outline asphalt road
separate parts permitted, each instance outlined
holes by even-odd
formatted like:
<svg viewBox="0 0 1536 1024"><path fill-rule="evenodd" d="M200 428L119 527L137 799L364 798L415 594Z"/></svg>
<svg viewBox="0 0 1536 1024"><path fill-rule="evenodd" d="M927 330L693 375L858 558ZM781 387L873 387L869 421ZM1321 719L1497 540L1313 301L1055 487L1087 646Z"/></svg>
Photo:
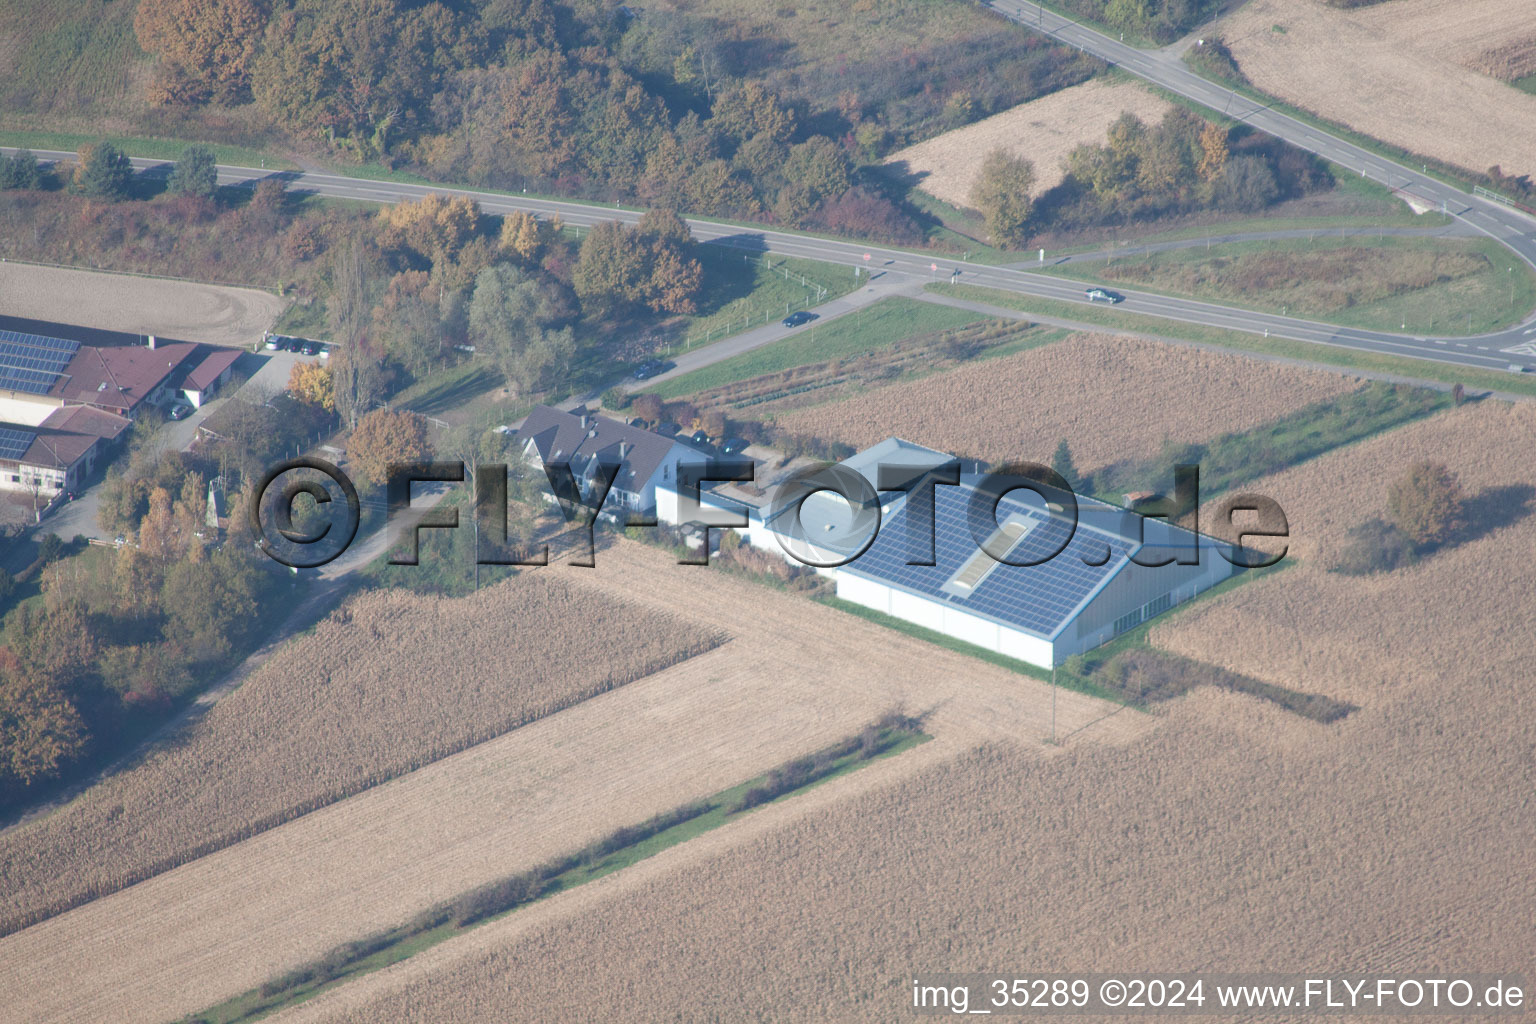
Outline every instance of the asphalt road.
<svg viewBox="0 0 1536 1024"><path fill-rule="evenodd" d="M1511 364L1536 371L1536 317L1506 331L1486 335L1443 339L1411 334L1338 327L1300 318L1253 312L1195 300L1117 288L1126 298L1116 309L1180 321L1387 354L1412 356L1486 369L1506 370ZM1070 302L1085 302L1084 285L1014 268L974 264L933 254L785 231L689 218L688 225L700 241L860 268L866 273L904 276L911 282L952 281ZM487 213L500 214L521 210L562 218L569 225L588 226L608 220L636 223L641 212L598 204L545 199L471 189L402 183L305 171L274 171L220 165L220 183L237 186L272 177L287 181L290 189L338 198L388 203L417 200L432 193L473 197ZM1145 51L1125 46L1046 11L1042 26L1053 35L1124 63L1128 69L1220 109L1227 91L1191 74L1167 51ZM1517 211L1476 200L1420 174L1421 183L1409 181L1410 171L1400 167L1396 185L1414 185L1414 191L1437 204L1444 195L1449 213L1502 242L1536 268L1536 240L1529 235L1536 222ZM1298 136L1299 144L1348 167L1359 150L1281 115L1265 118L1261 110L1248 110L1244 118L1267 131ZM135 158L134 167L153 176L170 172L168 162ZM1035 5L1006 0L996 0L999 11L1028 14ZM1388 162L1366 155L1379 180L1387 180ZM38 151L39 159L73 158L73 153Z"/></svg>

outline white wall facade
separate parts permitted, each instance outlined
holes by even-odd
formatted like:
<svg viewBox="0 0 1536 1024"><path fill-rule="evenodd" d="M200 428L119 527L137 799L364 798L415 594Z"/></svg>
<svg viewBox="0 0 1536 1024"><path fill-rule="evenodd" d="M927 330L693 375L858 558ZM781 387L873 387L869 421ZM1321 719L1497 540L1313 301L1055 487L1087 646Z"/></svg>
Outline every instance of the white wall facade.
<svg viewBox="0 0 1536 1024"><path fill-rule="evenodd" d="M836 593L839 598L876 610L972 644L1042 668L1049 668L1065 659L1050 641L1010 628L919 595L911 594L870 579L844 572L836 574Z"/></svg>

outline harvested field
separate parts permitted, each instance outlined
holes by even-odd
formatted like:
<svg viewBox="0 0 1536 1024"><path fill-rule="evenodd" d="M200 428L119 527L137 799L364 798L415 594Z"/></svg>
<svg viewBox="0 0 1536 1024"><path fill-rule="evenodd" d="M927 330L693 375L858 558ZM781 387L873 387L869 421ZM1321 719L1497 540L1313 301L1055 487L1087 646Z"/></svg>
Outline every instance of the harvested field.
<svg viewBox="0 0 1536 1024"><path fill-rule="evenodd" d="M1536 408L1488 401L1437 415L1255 482L1250 489L1272 497L1284 508L1290 522L1291 551L1301 563L1153 628L1153 642L1182 654L1284 686L1369 706L1417 680L1434 679L1460 687L1469 678L1524 656L1532 649L1525 621L1516 610L1527 608L1536 589L1536 565L1511 553L1536 549L1536 472L1529 455L1536 443ZM1363 578L1327 572L1350 527L1386 512L1386 487L1410 463L1424 458L1444 462L1458 474L1469 499L1471 527L1463 541L1404 568Z"/></svg>
<svg viewBox="0 0 1536 1024"><path fill-rule="evenodd" d="M756 586L723 572L677 565L662 551L623 541L598 553L595 570L546 569L588 599L621 598L698 623L730 623L733 642L166 873L0 940L0 1007L3 1020L153 1022L200 1010L323 953L339 943L403 921L436 902L586 844L616 828L720 790L836 741L897 705L927 716L923 728L937 738L920 750L1006 738L1035 747L1048 732L1053 698L1048 684L946 651L791 595ZM1066 746L1130 742L1154 720L1069 691L1056 697L1055 715Z"/></svg>
<svg viewBox="0 0 1536 1024"><path fill-rule="evenodd" d="M361 595L319 624L311 635L290 644L174 742L47 817L0 834L0 929L7 932L188 861L711 648L725 639L721 632L609 596L592 596L552 574L541 574L461 600L417 597L401 590ZM559 651L562 672L550 672L544 660ZM588 641L594 634L608 637L599 648Z"/></svg>
<svg viewBox="0 0 1536 1024"><path fill-rule="evenodd" d="M1320 399L1352 390L1359 382L1345 375L1269 364L1239 356L1104 335L1080 334L1047 346L871 391L850 400L786 412L776 420L783 429L864 447L893 434L930 447L996 463L1024 459L1048 463L1060 439L1067 438L1078 468L1085 472L1157 455L1165 440L1183 444L1251 428Z"/></svg>
<svg viewBox="0 0 1536 1024"><path fill-rule="evenodd" d="M1509 174L1536 173L1536 96L1525 94L1492 76L1517 77L1521 68L1529 68L1528 42L1536 33L1536 6L1520 0L1415 0L1414 4L1388 3L1353 11L1336 10L1313 0L1253 0L1226 18L1219 30L1247 78L1260 89L1317 114L1406 149L1479 173L1496 164Z"/></svg>
<svg viewBox="0 0 1536 1024"><path fill-rule="evenodd" d="M1308 971L1321 961L1397 976L1450 961L1469 971L1520 970L1536 956L1536 860L1529 856L1529 794L1536 781L1536 723L1525 710L1536 659L1527 653L1448 678L1411 674L1365 709L1330 727L1304 722L1250 697L1204 690L1176 703L1158 729L1124 748L1081 747L1054 758L1004 744L941 758L937 743L910 753L912 772L867 772L817 792L819 807L744 820L589 887L530 908L273 1019L284 1024L371 1024L375 1021L478 1024L558 1015L572 1021L747 1020L895 1022L911 1019L909 971L995 971L997 964L1030 964L1035 970L1120 971L1158 966L1206 971Z"/></svg>
<svg viewBox="0 0 1536 1024"><path fill-rule="evenodd" d="M920 177L918 188L955 207L970 207L969 195L984 156L999 147L1031 161L1036 171L1035 196L1046 191L1062 181L1066 157L1077 145L1102 143L1111 124L1124 112L1133 113L1146 123L1158 123L1172 104L1141 86L1130 82L1111 83L1095 79L1020 105L980 121L946 133L894 153L884 161L889 165L904 164L907 171Z"/></svg>
<svg viewBox="0 0 1536 1024"><path fill-rule="evenodd" d="M6 316L65 323L96 329L155 335L165 338L224 346L249 347L268 330L289 301L268 292L252 289L40 266L7 261L0 263L0 291Z"/></svg>

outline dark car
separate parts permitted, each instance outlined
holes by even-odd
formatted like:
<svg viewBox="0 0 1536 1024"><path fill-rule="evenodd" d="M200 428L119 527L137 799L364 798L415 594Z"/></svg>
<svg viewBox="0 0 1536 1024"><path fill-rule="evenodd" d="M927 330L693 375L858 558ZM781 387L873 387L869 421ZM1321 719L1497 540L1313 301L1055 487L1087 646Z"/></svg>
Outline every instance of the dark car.
<svg viewBox="0 0 1536 1024"><path fill-rule="evenodd" d="M670 421L665 421L657 425L653 432L661 436L668 437L676 435L680 429L679 425Z"/></svg>
<svg viewBox="0 0 1536 1024"><path fill-rule="evenodd" d="M691 436L690 440L695 444L704 445L709 443L709 434L703 430L697 430Z"/></svg>
<svg viewBox="0 0 1536 1024"><path fill-rule="evenodd" d="M193 410L191 405L185 402L177 401L170 408L168 414L170 419L178 421L186 418Z"/></svg>
<svg viewBox="0 0 1536 1024"><path fill-rule="evenodd" d="M315 356L319 354L320 349L317 343L310 341L305 341L301 348L301 353L306 356Z"/></svg>
<svg viewBox="0 0 1536 1024"><path fill-rule="evenodd" d="M739 437L733 437L725 439L720 447L723 454L728 455L732 455L737 454L743 451L749 446L750 442L746 439Z"/></svg>
<svg viewBox="0 0 1536 1024"><path fill-rule="evenodd" d="M1113 304L1123 301L1124 296L1116 292L1101 288L1090 288L1085 291L1085 295L1088 301L1093 302L1101 301Z"/></svg>
<svg viewBox="0 0 1536 1024"><path fill-rule="evenodd" d="M636 368L633 375L636 380L645 380L658 375L673 367L673 363L657 360L649 360Z"/></svg>
<svg viewBox="0 0 1536 1024"><path fill-rule="evenodd" d="M813 321L819 319L819 315L808 311L798 311L784 318L781 322L784 327L791 328L799 326Z"/></svg>

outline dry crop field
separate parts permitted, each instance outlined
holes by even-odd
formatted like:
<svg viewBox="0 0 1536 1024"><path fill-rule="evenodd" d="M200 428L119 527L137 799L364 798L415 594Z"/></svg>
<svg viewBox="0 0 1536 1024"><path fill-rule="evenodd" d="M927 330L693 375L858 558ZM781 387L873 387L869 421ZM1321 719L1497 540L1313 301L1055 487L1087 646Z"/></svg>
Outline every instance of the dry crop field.
<svg viewBox="0 0 1536 1024"><path fill-rule="evenodd" d="M733 641L200 859L0 939L0 1020L156 1022L207 1007L360 935L401 922L438 901L581 846L622 826L728 787L797 756L837 741L894 706L925 714L935 749L1005 738L1042 750L1053 706L1050 686L717 570L677 566L666 553L628 541L598 552L596 569L545 569L587 600L624 599L698 624L728 624ZM1054 702L1064 746L1128 743L1154 723L1152 718L1065 691Z"/></svg>
<svg viewBox="0 0 1536 1024"><path fill-rule="evenodd" d="M1079 746L1051 759L1006 743L965 750L852 792L829 791L811 812L733 825L603 881L604 889L561 895L273 1019L282 1024L370 1024L374 1021L473 1024L539 1018L553 1006L569 1021L749 1020L908 1021L911 972L984 971L1006 964L1047 971L1308 971L1329 963L1400 976L1439 963L1467 971L1524 971L1536 956L1536 859L1529 855L1529 795L1536 780L1536 720L1526 712L1536 658L1528 651L1451 676L1407 673L1369 705L1331 727L1311 724L1249 697L1204 689L1176 702L1155 730L1122 747Z"/></svg>
<svg viewBox="0 0 1536 1024"><path fill-rule="evenodd" d="M1153 629L1154 641L1169 649L1288 687L1369 706L1418 679L1459 687L1470 678L1517 662L1532 649L1526 612L1536 588L1536 567L1528 556L1536 547L1536 471L1530 456L1536 445L1536 408L1488 400L1442 413L1255 482L1250 489L1274 498L1288 514L1296 565ZM1359 579L1328 572L1349 528L1374 516L1386 517L1386 488L1412 461L1440 460L1458 474L1469 501L1473 537L1407 567Z"/></svg>
<svg viewBox="0 0 1536 1024"><path fill-rule="evenodd" d="M889 165L904 164L907 171L920 177L918 188L955 207L970 207L969 194L985 155L1000 148L1031 160L1037 173L1034 194L1039 195L1062 181L1066 156L1080 144L1101 144L1111 124L1124 112L1133 113L1146 123L1158 123L1172 105L1138 84L1094 79L1019 105L996 115L895 152L884 161Z"/></svg>
<svg viewBox="0 0 1536 1024"><path fill-rule="evenodd" d="M205 854L711 648L725 639L721 631L607 595L593 596L555 575L535 573L456 601L392 591L359 595L318 625L312 634L286 645L255 674L173 742L162 746L136 767L110 778L47 817L0 834L0 926L5 932Z"/></svg>
<svg viewBox="0 0 1536 1024"><path fill-rule="evenodd" d="M1091 473L1108 465L1153 457L1167 440L1186 444L1253 427L1318 400L1351 391L1359 382L1341 374L1276 365L1237 355L1114 336L1080 333L1053 344L866 392L848 400L785 412L776 421L785 429L863 447L893 435L938 449L997 463L1024 459L1048 462L1060 439L1067 438L1079 470Z"/></svg>
<svg viewBox="0 0 1536 1024"><path fill-rule="evenodd" d="M1529 57L1536 37L1536 6L1522 0L1422 0L1380 4L1352 11L1334 9L1314 0L1252 0L1231 14L1218 29L1245 75L1257 88L1356 130L1476 173L1498 164L1508 174L1536 173L1536 99L1492 75L1511 76L1536 70Z"/></svg>
<svg viewBox="0 0 1536 1024"><path fill-rule="evenodd" d="M74 324L89 328L144 334L214 345L248 347L260 339L289 301L255 289L39 266L7 261L0 264L0 306L8 316Z"/></svg>

